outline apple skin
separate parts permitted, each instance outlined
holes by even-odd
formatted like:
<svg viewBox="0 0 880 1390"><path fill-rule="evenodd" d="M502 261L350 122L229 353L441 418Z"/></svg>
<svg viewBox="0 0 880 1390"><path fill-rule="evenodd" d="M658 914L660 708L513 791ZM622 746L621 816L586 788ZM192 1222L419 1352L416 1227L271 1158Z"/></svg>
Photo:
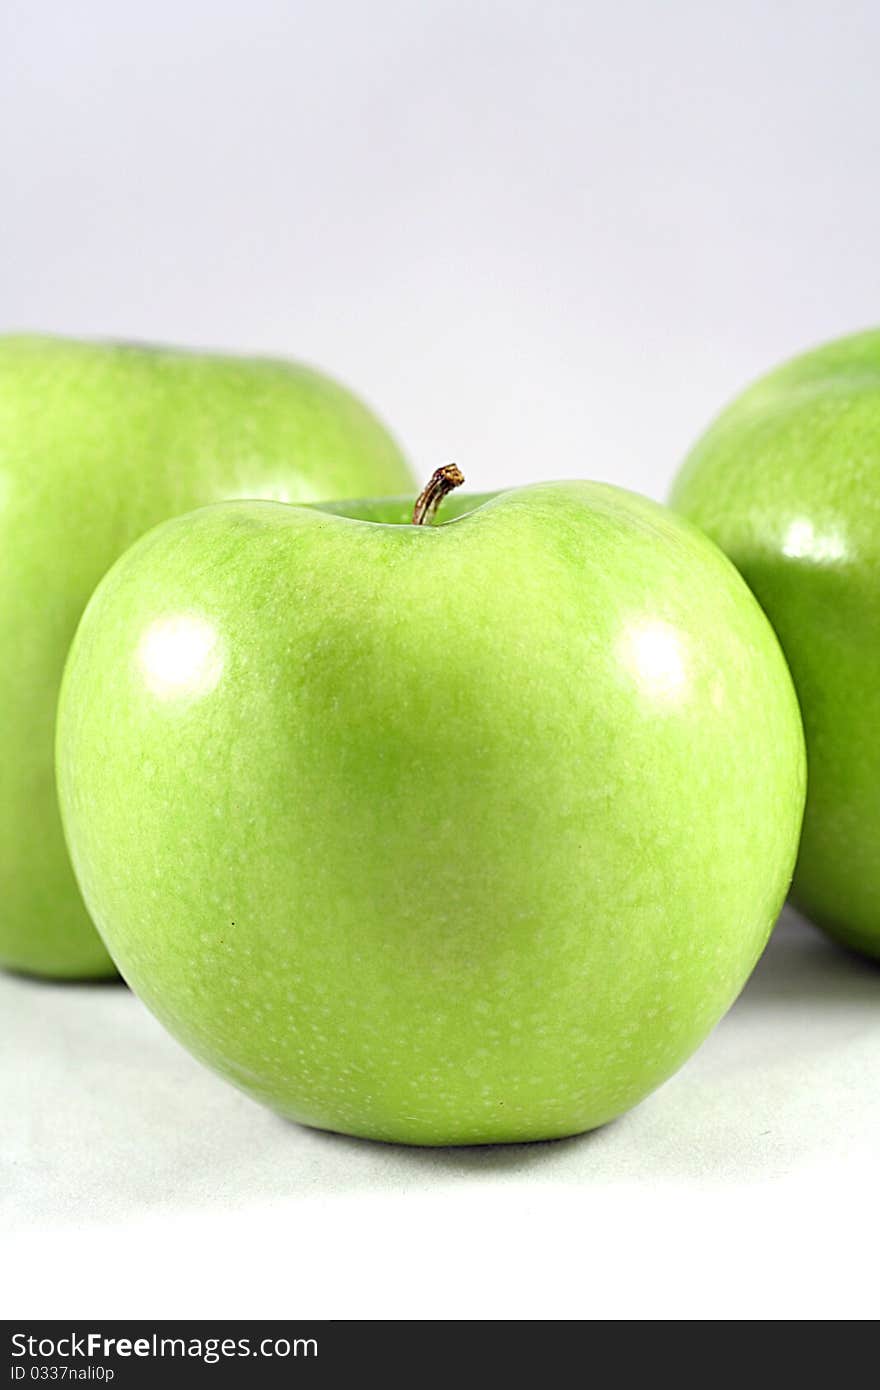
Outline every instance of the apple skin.
<svg viewBox="0 0 880 1390"><path fill-rule="evenodd" d="M56 804L53 761L54 721L60 680L70 641L94 585L128 545L159 520L226 497L255 496L300 501L409 487L411 478L397 446L374 417L347 391L316 372L285 362L244 359L34 336L0 338L0 759L4 770L0 804L0 965L57 978L113 974L113 966L82 905L68 861Z"/></svg>
<svg viewBox="0 0 880 1390"><path fill-rule="evenodd" d="M97 588L72 647L60 701L57 755L60 801L74 865L88 905L121 972L159 1019L197 1056L258 1100L312 1127L426 1145L543 1139L581 1132L622 1113L676 1070L728 1008L760 955L789 885L803 809L805 770L800 712L773 630L735 569L703 535L660 506L608 485L569 482L529 486L488 498L449 498L435 527L376 523L404 521L413 502L348 504L347 515L267 503L222 504L164 524L134 546Z"/></svg>
<svg viewBox="0 0 880 1390"><path fill-rule="evenodd" d="M694 447L674 485L671 504L709 534L738 566L772 622L788 660L802 710L809 764L807 804L792 896L799 909L843 943L880 957L880 330L842 339L791 361L759 381L730 406Z"/></svg>

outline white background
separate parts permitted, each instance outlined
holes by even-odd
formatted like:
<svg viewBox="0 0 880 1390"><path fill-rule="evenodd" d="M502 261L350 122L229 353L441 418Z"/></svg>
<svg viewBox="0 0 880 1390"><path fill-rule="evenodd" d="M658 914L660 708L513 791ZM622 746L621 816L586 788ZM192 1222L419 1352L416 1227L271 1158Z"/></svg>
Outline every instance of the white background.
<svg viewBox="0 0 880 1390"><path fill-rule="evenodd" d="M301 356L350 381L391 421L422 474L454 457L474 488L562 475L609 478L662 497L681 453L728 396L776 360L822 339L868 325L880 315L880 10L872 3L469 3L150 0L150 5L5 0L0 26L0 327L151 339ZM284 1125L197 1068L121 988L70 989L0 980L0 1196L16 1234L4 1262L2 1307L14 1315L319 1314L340 1316L837 1317L874 1315L880 1053L880 974L790 924L775 941L743 999L699 1055L650 1102L601 1134L565 1144L432 1155L325 1138Z"/></svg>

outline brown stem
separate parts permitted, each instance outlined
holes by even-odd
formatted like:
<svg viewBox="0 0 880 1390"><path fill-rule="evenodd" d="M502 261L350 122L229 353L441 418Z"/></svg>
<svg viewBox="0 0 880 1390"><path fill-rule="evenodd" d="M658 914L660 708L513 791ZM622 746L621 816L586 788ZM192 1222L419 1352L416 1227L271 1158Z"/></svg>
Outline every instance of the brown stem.
<svg viewBox="0 0 880 1390"><path fill-rule="evenodd" d="M437 468L415 502L412 517L412 524L417 525L430 524L443 498L465 481L464 477L457 465L453 463Z"/></svg>

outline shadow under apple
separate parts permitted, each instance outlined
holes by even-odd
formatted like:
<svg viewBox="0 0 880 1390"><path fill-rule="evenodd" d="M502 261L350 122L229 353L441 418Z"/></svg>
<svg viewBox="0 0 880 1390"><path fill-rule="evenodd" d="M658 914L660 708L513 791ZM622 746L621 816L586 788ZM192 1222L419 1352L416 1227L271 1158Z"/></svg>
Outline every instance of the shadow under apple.
<svg viewBox="0 0 880 1390"><path fill-rule="evenodd" d="M776 1008L782 1003L803 1008L862 1010L874 1016L880 1008L880 962L858 954L836 943L790 906L786 906L765 953L734 1007L738 1014Z"/></svg>
<svg viewBox="0 0 880 1390"><path fill-rule="evenodd" d="M721 1186L783 1177L799 1166L841 1161L876 1148L873 1111L864 1094L880 1066L880 967L839 949L788 909L746 989L711 1037L680 1072L637 1108L606 1127L575 1138L525 1144L436 1149L388 1145L304 1128L273 1115L205 1070L168 1036L128 990L99 984L52 988L21 977L0 977L0 1001L6 1045L0 1076L0 1104L6 1117L0 1161L12 1159L0 1191L0 1213L7 1227L117 1220L161 1210L237 1209L304 1198L431 1191L464 1183L571 1186L598 1202L610 1183Z"/></svg>

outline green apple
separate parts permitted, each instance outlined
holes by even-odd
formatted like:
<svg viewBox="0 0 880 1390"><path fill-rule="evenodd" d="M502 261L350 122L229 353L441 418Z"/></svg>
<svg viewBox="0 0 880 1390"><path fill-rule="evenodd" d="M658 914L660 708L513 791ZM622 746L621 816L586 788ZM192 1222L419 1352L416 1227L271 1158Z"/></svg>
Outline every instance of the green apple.
<svg viewBox="0 0 880 1390"><path fill-rule="evenodd" d="M0 965L38 974L73 977L112 974L113 966L85 911L69 865L57 810L53 764L53 726L63 664L77 623L96 583L127 546L159 521L202 504L242 496L302 501L405 488L410 475L396 446L373 416L345 390L313 371L284 362L238 359L122 345L82 343L43 336L0 337L0 761L4 770L0 798Z"/></svg>
<svg viewBox="0 0 880 1390"><path fill-rule="evenodd" d="M516 1141L566 1135L596 1126L630 1107L681 1065L733 1001L761 952L789 885L802 815L805 773L802 729L790 677L772 629L735 569L698 530L657 505L609 485L565 482L446 502L443 524L407 525L412 500L313 509L258 502L221 504L163 524L129 550L97 588L74 641L61 694L57 751L60 801L74 864L88 905L122 973L156 1015L199 1058L281 1113L321 1128L420 1144Z"/></svg>
<svg viewBox="0 0 880 1390"><path fill-rule="evenodd" d="M805 913L844 943L880 956L880 330L840 340L793 360L752 386L720 416L691 452L673 489L672 504L709 534L735 562L774 625L790 667L802 709L808 755L809 787L792 897Z"/></svg>

